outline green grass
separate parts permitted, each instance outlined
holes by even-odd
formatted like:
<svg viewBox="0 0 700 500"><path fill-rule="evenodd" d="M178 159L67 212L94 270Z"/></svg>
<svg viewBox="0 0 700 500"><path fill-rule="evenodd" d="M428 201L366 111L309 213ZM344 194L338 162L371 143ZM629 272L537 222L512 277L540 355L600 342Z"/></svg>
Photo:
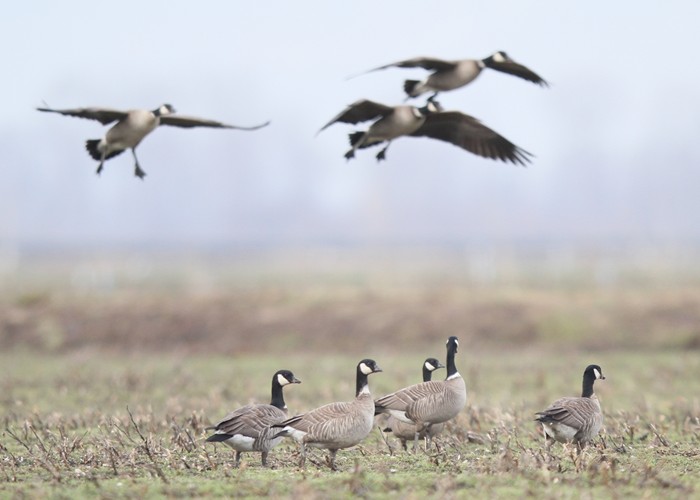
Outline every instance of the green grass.
<svg viewBox="0 0 700 500"><path fill-rule="evenodd" d="M700 493L700 360L695 352L582 352L553 356L534 350L520 352L470 351L463 347L457 359L470 391L469 404L430 453L406 454L390 436L392 451L376 429L359 447L338 452L339 473L330 472L324 464L325 452L314 450L305 470L298 469L296 447L288 441L270 453L271 469L261 468L258 454L245 454L241 469L233 469L233 452L222 445L204 444L205 426L239 405L268 399L271 374L280 367L291 368L304 383L287 389L286 398L292 412L352 397L354 367L359 357L310 355L218 357L143 354L129 356L88 353L38 355L26 351L0 355L2 430L0 434L0 496L72 498L100 496L109 498L206 496L335 498L368 497L501 497L576 498L649 497L686 498ZM600 363L608 379L595 384L606 415L606 432L596 446L587 449L579 460L558 444L548 456L531 417L556 397L577 393L583 369L588 362ZM371 354L385 370L370 379L372 390L378 395L417 380L423 354L409 351ZM438 344L432 355L444 349Z"/></svg>

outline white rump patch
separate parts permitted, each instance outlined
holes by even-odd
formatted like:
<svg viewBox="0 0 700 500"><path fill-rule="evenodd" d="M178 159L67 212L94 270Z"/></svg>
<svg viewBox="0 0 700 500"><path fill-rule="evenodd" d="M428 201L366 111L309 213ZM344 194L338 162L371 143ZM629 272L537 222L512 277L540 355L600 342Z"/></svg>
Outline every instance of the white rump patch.
<svg viewBox="0 0 700 500"><path fill-rule="evenodd" d="M251 437L242 435L237 433L223 443L238 451L254 451L253 446L255 439Z"/></svg>
<svg viewBox="0 0 700 500"><path fill-rule="evenodd" d="M300 442L302 441L304 437L307 433L290 426L287 426L282 429L286 434L288 436L294 439L295 441Z"/></svg>
<svg viewBox="0 0 700 500"><path fill-rule="evenodd" d="M389 415L402 422L410 424L415 424L415 422L408 418L406 415L405 411L401 410L397 410L391 409L387 411Z"/></svg>

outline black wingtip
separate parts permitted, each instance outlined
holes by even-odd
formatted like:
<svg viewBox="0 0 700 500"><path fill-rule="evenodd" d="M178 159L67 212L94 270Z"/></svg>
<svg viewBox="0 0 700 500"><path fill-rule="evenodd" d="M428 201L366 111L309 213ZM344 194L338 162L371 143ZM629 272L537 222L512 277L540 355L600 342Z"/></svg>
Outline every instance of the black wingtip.
<svg viewBox="0 0 700 500"><path fill-rule="evenodd" d="M231 438L232 437L231 435L218 433L219 434L214 434L210 436L206 439L206 442L220 442L225 441Z"/></svg>

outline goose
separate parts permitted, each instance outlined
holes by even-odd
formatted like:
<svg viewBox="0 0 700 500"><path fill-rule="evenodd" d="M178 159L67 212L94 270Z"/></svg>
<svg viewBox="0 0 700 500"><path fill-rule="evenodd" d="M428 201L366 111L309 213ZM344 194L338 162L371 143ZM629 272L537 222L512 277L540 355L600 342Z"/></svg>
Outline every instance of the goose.
<svg viewBox="0 0 700 500"><path fill-rule="evenodd" d="M272 377L270 404L250 404L242 407L228 414L213 427L208 427L207 430L215 430L215 433L207 438L206 442L222 442L235 450L235 466L239 466L242 452L256 451L262 453L262 465L266 467L268 454L283 438L275 438L276 430L272 430L270 426L285 419L287 415L287 407L284 400L283 387L289 384L297 384L301 383L290 370L279 370Z"/></svg>
<svg viewBox="0 0 700 500"><path fill-rule="evenodd" d="M338 122L354 124L370 120L375 120L368 130L349 134L351 149L344 155L347 160L353 158L357 149L363 149L386 141L387 145L376 155L378 162L385 159L387 150L392 141L400 136L427 137L451 143L479 156L522 165L529 161L530 154L483 124L478 119L456 111L443 111L439 103L429 100L424 107L401 105L392 107L363 98L350 105L320 129L319 133L331 125Z"/></svg>
<svg viewBox="0 0 700 500"><path fill-rule="evenodd" d="M561 398L552 403L547 409L537 413L536 421L542 423L547 449L553 444L552 440L564 443L575 443L579 452L597 436L602 427L603 417L600 404L593 388L595 380L605 380L600 366L593 364L586 367L583 376L582 393L581 397L567 397Z"/></svg>
<svg viewBox="0 0 700 500"><path fill-rule="evenodd" d="M160 125L169 125L183 128L202 127L247 130L254 130L267 126L269 122L251 127L243 127L231 125L211 120L179 115L174 115L175 109L171 104L164 104L153 110L136 109L124 111L107 108L92 107L69 109L53 109L46 107L38 107L37 111L56 113L66 116L70 116L95 120L105 125L116 122L105 134L102 139L92 139L86 141L86 148L91 157L100 162L96 171L98 175L102 172L104 161L118 155L126 149L131 149L135 163L134 175L142 179L147 175L139 165L135 150L142 140Z"/></svg>
<svg viewBox="0 0 700 500"><path fill-rule="evenodd" d="M466 403L467 393L464 380L457 370L454 357L457 352L459 343L457 337L451 336L446 343L447 351L446 360L447 376L444 381L428 381L410 386L375 400L375 414L386 413L401 421L416 424L416 430L414 436L414 451L417 450L420 432L428 431L432 425L443 423L457 416Z"/></svg>
<svg viewBox="0 0 700 500"><path fill-rule="evenodd" d="M481 73L483 69L488 68L518 77L543 87L549 86L548 82L527 67L514 61L503 51L498 51L483 59L444 60L430 57L418 57L388 64L370 70L362 74L394 67L405 68L422 68L433 72L424 80L404 80L404 90L409 98L414 98L428 92L433 92L433 99L439 92L453 90L464 86L475 80Z"/></svg>
<svg viewBox="0 0 700 500"><path fill-rule="evenodd" d="M407 440L414 439L416 431L416 425L412 423L409 424L390 416L386 424L385 432L392 432L400 441L403 449L407 451ZM434 358L428 358L423 362L422 370L423 382L427 382L431 380L432 376L432 372L440 368L444 368L444 365ZM432 438L440 434L444 427L443 423L431 425L429 430L420 432L419 439L426 438L426 449L429 449Z"/></svg>
<svg viewBox="0 0 700 500"><path fill-rule="evenodd" d="M274 437L290 437L300 444L301 450L300 467L304 467L305 463L307 446L328 449L328 465L333 470L337 470L335 462L337 450L348 448L358 444L372 431L374 420L374 404L368 384L368 375L383 371L373 359L363 359L358 364L356 370L356 398L350 402L333 402L275 424L272 426L281 429Z"/></svg>

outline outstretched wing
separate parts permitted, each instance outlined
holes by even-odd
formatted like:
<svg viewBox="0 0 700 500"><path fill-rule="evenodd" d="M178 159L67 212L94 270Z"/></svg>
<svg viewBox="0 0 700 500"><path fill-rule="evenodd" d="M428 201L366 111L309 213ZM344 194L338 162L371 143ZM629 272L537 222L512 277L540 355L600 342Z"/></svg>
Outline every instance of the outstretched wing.
<svg viewBox="0 0 700 500"><path fill-rule="evenodd" d="M318 133L335 123L340 122L354 124L361 122L366 121L385 116L392 112L394 108L369 100L358 100L350 105L321 128Z"/></svg>
<svg viewBox="0 0 700 500"><path fill-rule="evenodd" d="M435 113L428 115L423 125L410 135L417 136L425 136L451 143L477 155L487 158L495 159L525 166L530 160L531 154L515 145L504 137L481 123L478 119L456 111Z"/></svg>
<svg viewBox="0 0 700 500"><path fill-rule="evenodd" d="M129 112L107 108L88 107L84 108L64 109L61 110L48 108L38 107L37 111L57 113L68 116L90 119L98 121L104 125L120 120L126 116Z"/></svg>
<svg viewBox="0 0 700 500"><path fill-rule="evenodd" d="M269 121L252 127L245 127L226 124L218 121L174 114L162 116L160 120L161 125L166 125L187 128L199 127L220 128L230 129L251 130L256 130L266 126L270 123Z"/></svg>
<svg viewBox="0 0 700 500"><path fill-rule="evenodd" d="M491 69L518 77L547 88L550 84L537 74L525 66L516 62L509 58L508 60L500 62L491 62L489 66Z"/></svg>
<svg viewBox="0 0 700 500"><path fill-rule="evenodd" d="M348 79L375 71L387 69L392 67L407 68L414 68L419 67L427 70L440 71L453 69L457 63L453 61L448 61L434 58L424 57L417 57L396 62L377 67L356 75L351 76Z"/></svg>

